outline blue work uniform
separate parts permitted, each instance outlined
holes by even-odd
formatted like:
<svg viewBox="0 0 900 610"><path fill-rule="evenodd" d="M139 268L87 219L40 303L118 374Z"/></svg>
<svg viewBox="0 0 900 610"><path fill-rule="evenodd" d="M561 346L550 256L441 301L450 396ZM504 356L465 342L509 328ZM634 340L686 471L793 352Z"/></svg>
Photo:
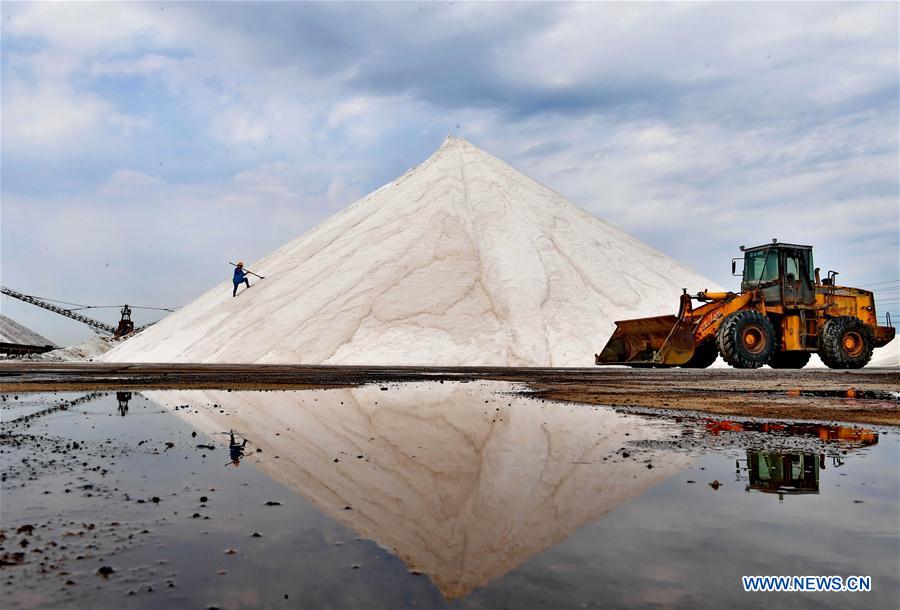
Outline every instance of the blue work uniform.
<svg viewBox="0 0 900 610"><path fill-rule="evenodd" d="M247 275L240 267L235 267L233 278L233 283L234 287L233 292L233 297L236 296L237 289L241 283L245 283L249 289L250 286L249 281L246 276Z"/></svg>

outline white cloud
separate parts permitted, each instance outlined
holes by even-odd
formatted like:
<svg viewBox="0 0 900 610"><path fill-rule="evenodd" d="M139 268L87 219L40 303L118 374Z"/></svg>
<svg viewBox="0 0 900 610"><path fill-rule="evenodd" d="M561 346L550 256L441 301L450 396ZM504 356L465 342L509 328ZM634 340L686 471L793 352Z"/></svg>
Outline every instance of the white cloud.
<svg viewBox="0 0 900 610"><path fill-rule="evenodd" d="M177 20L167 18L163 7L131 2L108 2L92 4L78 3L45 3L40 2L27 4L11 12L10 17L4 25L9 34L36 37L46 40L54 47L74 52L86 52L122 50L145 44L173 44L178 40Z"/></svg>
<svg viewBox="0 0 900 610"><path fill-rule="evenodd" d="M76 91L67 81L75 68L75 62L68 58L52 53L46 52L29 56L16 56L10 59L10 67L4 80L3 129L4 147L21 151L32 150L71 150L101 126L111 110L110 105L96 94Z"/></svg>
<svg viewBox="0 0 900 610"><path fill-rule="evenodd" d="M339 102L329 111L326 124L330 128L334 128L339 126L354 118L358 117L371 108L371 103L366 97L355 97L348 100Z"/></svg>
<svg viewBox="0 0 900 610"><path fill-rule="evenodd" d="M114 172L112 175L99 190L100 195L121 196L131 196L138 195L157 188L165 184L165 181L159 179L137 170L127 169L121 169Z"/></svg>
<svg viewBox="0 0 900 610"><path fill-rule="evenodd" d="M150 53L138 57L125 59L95 59L90 62L88 73L94 76L116 75L133 76L137 75L144 76L157 74L174 69L181 60L158 54Z"/></svg>
<svg viewBox="0 0 900 610"><path fill-rule="evenodd" d="M210 135L216 139L226 143L234 144L259 143L265 141L270 134L264 115L259 112L250 112L237 108L232 108L215 114L211 126Z"/></svg>

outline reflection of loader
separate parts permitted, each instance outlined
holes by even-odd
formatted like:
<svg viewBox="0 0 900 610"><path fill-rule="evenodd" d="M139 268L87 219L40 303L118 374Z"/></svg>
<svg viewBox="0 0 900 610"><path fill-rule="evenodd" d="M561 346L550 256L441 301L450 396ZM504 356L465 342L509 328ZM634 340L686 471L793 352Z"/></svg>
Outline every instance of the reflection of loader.
<svg viewBox="0 0 900 610"><path fill-rule="evenodd" d="M785 453L748 450L745 469L741 467L740 459L736 464L738 479L742 470L746 470L748 477L748 483L744 491L756 491L776 494L783 500L783 495L818 494L820 486L819 480L820 470L825 468L825 455L817 455L805 453Z"/></svg>
<svg viewBox="0 0 900 610"><path fill-rule="evenodd" d="M887 344L896 336L888 314L886 326L878 326L873 294L869 291L835 285L836 272L829 272L827 280L820 280L818 269L813 269L812 246L778 243L774 239L772 244L744 249L741 292L701 292L695 295L682 294L679 315L616 321L617 328L601 353L595 356L596 364L624 364L632 366L681 366L687 368L705 368L712 364L719 353L730 366L738 368L757 368L767 363L774 368L803 368L812 353L818 353L825 364L832 368L860 368L869 362L874 348ZM705 303L694 309L692 299Z"/></svg>

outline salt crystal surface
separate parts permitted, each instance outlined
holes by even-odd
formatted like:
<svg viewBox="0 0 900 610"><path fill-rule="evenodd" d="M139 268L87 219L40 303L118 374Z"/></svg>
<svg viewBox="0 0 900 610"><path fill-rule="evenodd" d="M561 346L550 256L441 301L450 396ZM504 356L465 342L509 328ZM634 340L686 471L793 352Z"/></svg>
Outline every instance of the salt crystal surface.
<svg viewBox="0 0 900 610"><path fill-rule="evenodd" d="M73 362L99 360L101 356L122 340L111 337L94 336L81 343L71 346L59 348L45 353L26 356L19 358L26 360L57 362Z"/></svg>
<svg viewBox="0 0 900 610"><path fill-rule="evenodd" d="M618 319L676 313L681 290L720 289L709 280L597 218L465 140L451 137L427 161L249 267L266 278L233 299L231 281L226 281L152 327L108 352L103 360L118 362L298 363L430 365L593 366L593 354L601 350Z"/></svg>

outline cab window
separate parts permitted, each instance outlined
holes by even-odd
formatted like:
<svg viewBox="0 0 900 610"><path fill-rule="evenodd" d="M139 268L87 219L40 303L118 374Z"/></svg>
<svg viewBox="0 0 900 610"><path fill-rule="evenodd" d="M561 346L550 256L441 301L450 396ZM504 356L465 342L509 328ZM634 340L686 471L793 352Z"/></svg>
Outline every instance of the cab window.
<svg viewBox="0 0 900 610"><path fill-rule="evenodd" d="M778 279L778 256L776 250L760 250L745 253L744 281L749 282L769 282Z"/></svg>
<svg viewBox="0 0 900 610"><path fill-rule="evenodd" d="M800 265L799 261L796 257L788 256L785 260L785 276L789 275L793 276L794 281L800 280L800 272L799 274Z"/></svg>

